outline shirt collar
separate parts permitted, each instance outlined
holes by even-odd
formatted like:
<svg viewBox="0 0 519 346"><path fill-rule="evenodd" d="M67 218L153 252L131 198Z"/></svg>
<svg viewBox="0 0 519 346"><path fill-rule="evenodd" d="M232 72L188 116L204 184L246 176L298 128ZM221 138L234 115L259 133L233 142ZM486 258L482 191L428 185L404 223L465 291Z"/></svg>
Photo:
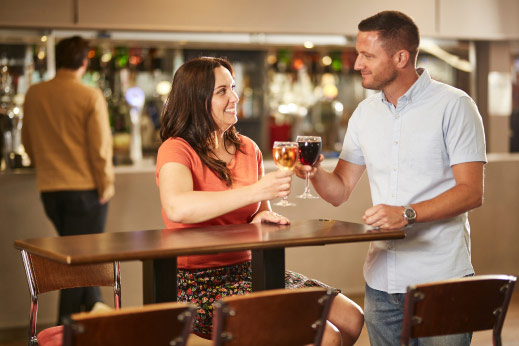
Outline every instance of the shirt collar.
<svg viewBox="0 0 519 346"><path fill-rule="evenodd" d="M431 82L431 78L428 72L423 68L419 68L416 70L419 76L419 77L408 90L407 90L405 94L398 98L397 104L408 103L412 101L412 99L420 95L427 87ZM386 103L388 103L387 99L383 91L381 91L381 100Z"/></svg>
<svg viewBox="0 0 519 346"><path fill-rule="evenodd" d="M76 70L60 68L56 72L56 78L73 79L77 80L81 80L81 78L77 75Z"/></svg>

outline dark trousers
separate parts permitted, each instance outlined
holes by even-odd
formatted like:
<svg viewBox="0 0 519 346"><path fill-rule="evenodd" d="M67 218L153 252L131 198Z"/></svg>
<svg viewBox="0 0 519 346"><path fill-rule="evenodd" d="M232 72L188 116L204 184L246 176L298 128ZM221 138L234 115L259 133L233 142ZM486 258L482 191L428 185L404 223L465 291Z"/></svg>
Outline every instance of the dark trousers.
<svg viewBox="0 0 519 346"><path fill-rule="evenodd" d="M46 214L52 222L60 236L102 233L105 227L108 204L100 205L97 190L88 190L86 191L65 191L41 192L41 198ZM60 294L58 324L63 324L63 319L74 313L82 311L89 311L96 302L102 301L101 293L99 287L82 287L62 290Z"/></svg>

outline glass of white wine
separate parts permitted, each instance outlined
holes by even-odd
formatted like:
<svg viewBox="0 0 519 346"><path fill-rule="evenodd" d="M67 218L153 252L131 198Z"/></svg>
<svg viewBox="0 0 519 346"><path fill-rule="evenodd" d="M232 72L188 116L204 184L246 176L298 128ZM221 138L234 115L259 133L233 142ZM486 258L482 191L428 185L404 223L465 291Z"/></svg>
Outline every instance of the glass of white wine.
<svg viewBox="0 0 519 346"><path fill-rule="evenodd" d="M279 169L286 170L293 170L298 157L298 142L289 142L275 141L273 145L273 158L276 165ZM295 203L290 202L287 200L288 196L285 196L278 202L273 205L280 206L295 206Z"/></svg>

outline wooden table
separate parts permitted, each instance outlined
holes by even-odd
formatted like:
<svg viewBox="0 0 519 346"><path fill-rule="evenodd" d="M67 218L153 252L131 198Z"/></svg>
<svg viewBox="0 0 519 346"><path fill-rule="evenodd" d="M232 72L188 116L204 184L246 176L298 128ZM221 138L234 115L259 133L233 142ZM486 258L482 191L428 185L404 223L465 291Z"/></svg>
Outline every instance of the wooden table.
<svg viewBox="0 0 519 346"><path fill-rule="evenodd" d="M66 264L81 264L139 260L143 261L143 273L144 303L172 301L176 301L176 274L177 256L194 255L247 250L252 250L252 283L254 291L284 287L285 257L285 248L291 247L405 238L404 230L387 231L383 230L375 230L366 225L334 220L294 221L291 225L279 225L267 223L213 226L196 228L151 230L94 234L60 237L39 238L15 241L14 246L19 249Z"/></svg>

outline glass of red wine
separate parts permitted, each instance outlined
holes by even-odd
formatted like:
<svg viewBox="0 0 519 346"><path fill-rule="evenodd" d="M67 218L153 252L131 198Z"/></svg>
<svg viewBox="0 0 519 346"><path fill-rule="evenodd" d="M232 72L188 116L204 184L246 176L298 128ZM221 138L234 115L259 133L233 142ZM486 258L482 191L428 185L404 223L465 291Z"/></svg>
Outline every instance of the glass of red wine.
<svg viewBox="0 0 519 346"><path fill-rule="evenodd" d="M298 136L296 140L298 144L298 149L300 162L304 165L308 165L313 166L317 161L321 152L322 144L321 137L317 136ZM296 197L304 199L315 199L320 197L315 196L310 193L309 180L309 173L307 171L306 176L305 188L304 193Z"/></svg>

